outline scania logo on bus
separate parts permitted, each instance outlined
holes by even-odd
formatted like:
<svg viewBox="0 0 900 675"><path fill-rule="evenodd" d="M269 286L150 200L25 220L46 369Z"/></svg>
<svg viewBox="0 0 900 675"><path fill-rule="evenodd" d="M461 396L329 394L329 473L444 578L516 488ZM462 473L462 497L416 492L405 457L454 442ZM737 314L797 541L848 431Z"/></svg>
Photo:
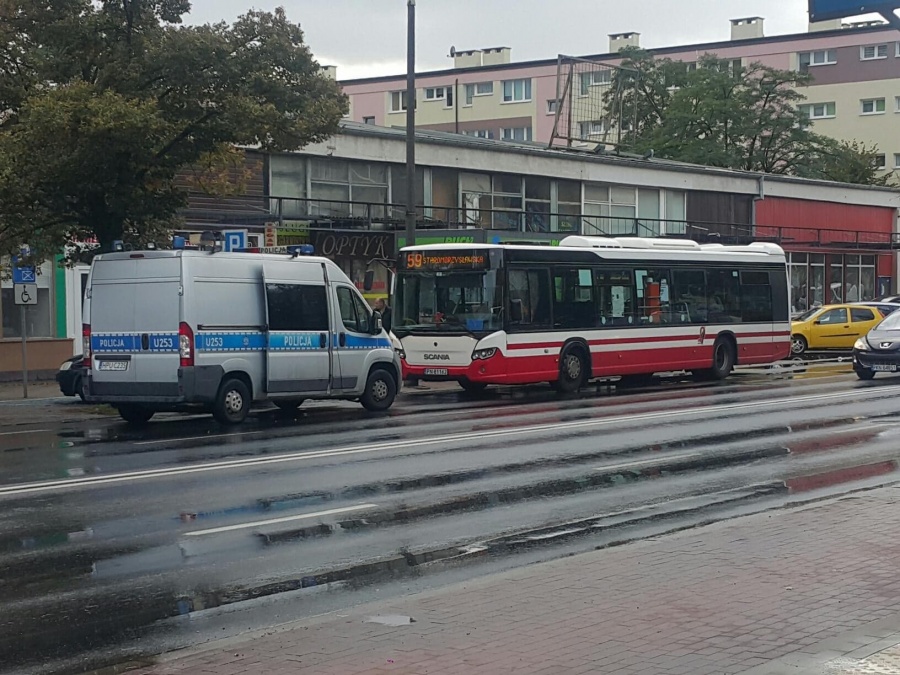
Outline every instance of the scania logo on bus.
<svg viewBox="0 0 900 675"><path fill-rule="evenodd" d="M447 354L437 354L426 353L422 356L426 360L439 360L443 361L450 360L450 356Z"/></svg>

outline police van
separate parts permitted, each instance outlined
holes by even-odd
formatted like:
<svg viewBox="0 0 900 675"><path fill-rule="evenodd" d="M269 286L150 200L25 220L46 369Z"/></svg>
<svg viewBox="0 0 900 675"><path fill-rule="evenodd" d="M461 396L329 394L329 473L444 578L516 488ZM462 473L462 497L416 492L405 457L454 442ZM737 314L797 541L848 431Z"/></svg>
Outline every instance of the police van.
<svg viewBox="0 0 900 675"><path fill-rule="evenodd" d="M209 410L222 424L242 423L252 403L268 400L283 409L294 409L306 399L332 398L357 400L370 411L389 409L401 385L399 358L377 312L372 311L347 276L330 260L310 255L183 250L122 251L95 257L88 282L83 321L84 364L89 370L88 401L114 405L124 419L135 424L148 421L155 412L199 408Z"/></svg>

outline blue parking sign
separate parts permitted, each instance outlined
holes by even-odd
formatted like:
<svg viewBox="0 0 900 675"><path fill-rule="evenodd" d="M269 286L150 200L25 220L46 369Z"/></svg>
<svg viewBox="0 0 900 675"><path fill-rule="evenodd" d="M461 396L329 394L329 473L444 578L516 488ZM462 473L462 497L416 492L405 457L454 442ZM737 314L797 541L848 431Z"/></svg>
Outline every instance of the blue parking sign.
<svg viewBox="0 0 900 675"><path fill-rule="evenodd" d="M233 251L239 249L247 248L247 230L227 230L223 232L223 251Z"/></svg>
<svg viewBox="0 0 900 675"><path fill-rule="evenodd" d="M18 257L13 257L13 284L32 284L37 283L37 276L35 266L18 266Z"/></svg>

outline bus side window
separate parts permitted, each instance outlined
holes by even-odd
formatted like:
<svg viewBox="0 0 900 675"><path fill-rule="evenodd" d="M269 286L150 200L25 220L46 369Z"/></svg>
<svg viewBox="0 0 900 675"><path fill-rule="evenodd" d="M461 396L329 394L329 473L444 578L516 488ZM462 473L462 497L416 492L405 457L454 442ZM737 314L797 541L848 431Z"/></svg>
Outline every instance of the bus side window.
<svg viewBox="0 0 900 675"><path fill-rule="evenodd" d="M523 270L511 269L508 274L509 284L509 322L512 327L518 326L523 328L534 326L545 326L550 324L550 317L551 295L548 271L544 270Z"/></svg>
<svg viewBox="0 0 900 675"><path fill-rule="evenodd" d="M706 289L706 276L704 271L698 270L673 270L673 277L672 320L676 323L706 323L708 319L708 311Z"/></svg>
<svg viewBox="0 0 900 675"><path fill-rule="evenodd" d="M594 269L594 278L595 294L597 302L599 323L599 327L624 326L633 325L635 321L634 316L634 285L631 270L623 269Z"/></svg>

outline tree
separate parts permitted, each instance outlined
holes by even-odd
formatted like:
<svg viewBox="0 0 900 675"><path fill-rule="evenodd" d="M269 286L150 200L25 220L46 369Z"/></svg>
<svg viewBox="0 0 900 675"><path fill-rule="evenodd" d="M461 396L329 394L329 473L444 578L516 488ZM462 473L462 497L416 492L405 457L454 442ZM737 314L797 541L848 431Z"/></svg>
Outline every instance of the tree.
<svg viewBox="0 0 900 675"><path fill-rule="evenodd" d="M282 8L272 13L251 10L234 23L183 27L180 19L191 8L188 0L0 0L0 254L14 251L25 241L48 254L95 235L104 251L118 238L142 244L164 234L176 222L177 210L186 203L186 194L176 186L175 176L189 168L203 167L212 175L236 160L236 147L257 147L265 151L290 151L332 136L349 105L335 82L324 77L306 45L300 27L288 20Z"/></svg>
<svg viewBox="0 0 900 675"><path fill-rule="evenodd" d="M840 143L813 133L809 118L799 105L805 98L799 91L811 81L807 74L776 69L756 63L741 67L712 55L703 55L694 66L669 59L656 59L643 50L631 48L623 51L622 69L617 70L604 101L612 124L628 131L622 134L623 148L643 154L652 150L655 156L679 161L751 171L874 184L885 184L877 172L862 170L873 165L874 151L855 144Z"/></svg>

